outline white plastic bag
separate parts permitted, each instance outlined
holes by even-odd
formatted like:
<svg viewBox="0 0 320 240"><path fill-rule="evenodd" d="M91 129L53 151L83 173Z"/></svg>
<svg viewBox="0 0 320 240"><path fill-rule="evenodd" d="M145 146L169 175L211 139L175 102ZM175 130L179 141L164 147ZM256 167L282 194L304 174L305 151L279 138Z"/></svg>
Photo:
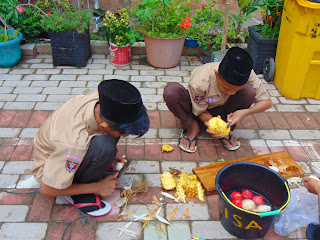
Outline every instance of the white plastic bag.
<svg viewBox="0 0 320 240"><path fill-rule="evenodd" d="M292 232L311 223L319 224L319 212L318 199L317 195L308 192L308 190L304 187L293 189L291 191L291 199L289 203L284 210L280 212L279 218L274 225L274 229L277 234L282 236L286 236Z"/></svg>

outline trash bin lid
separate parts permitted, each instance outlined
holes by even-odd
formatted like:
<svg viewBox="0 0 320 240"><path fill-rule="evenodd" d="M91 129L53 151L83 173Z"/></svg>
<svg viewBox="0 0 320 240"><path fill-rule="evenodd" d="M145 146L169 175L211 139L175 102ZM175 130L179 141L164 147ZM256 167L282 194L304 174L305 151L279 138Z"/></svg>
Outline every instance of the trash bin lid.
<svg viewBox="0 0 320 240"><path fill-rule="evenodd" d="M296 0L297 2L300 6L312 9L318 9L316 10L320 9L320 5L316 4L319 3L320 3L320 0Z"/></svg>

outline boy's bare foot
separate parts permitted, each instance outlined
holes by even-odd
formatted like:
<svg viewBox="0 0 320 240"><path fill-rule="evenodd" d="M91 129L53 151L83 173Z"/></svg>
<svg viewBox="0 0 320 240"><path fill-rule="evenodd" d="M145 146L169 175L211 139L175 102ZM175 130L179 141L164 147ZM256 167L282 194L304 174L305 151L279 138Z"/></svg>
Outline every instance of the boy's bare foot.
<svg viewBox="0 0 320 240"><path fill-rule="evenodd" d="M190 150L190 152L194 152L196 149L196 148L197 141L192 139L194 139L198 136L200 132L200 128L198 122L195 120L193 120L193 122L190 128L187 129L187 132L186 132L182 135L187 137L181 137L180 140L180 146L182 150L186 151ZM191 143L189 142L192 141Z"/></svg>
<svg viewBox="0 0 320 240"><path fill-rule="evenodd" d="M234 151L238 149L240 147L240 143L235 136L230 133L229 138L230 139L225 138L221 138L220 140L223 145L226 149L230 151Z"/></svg>

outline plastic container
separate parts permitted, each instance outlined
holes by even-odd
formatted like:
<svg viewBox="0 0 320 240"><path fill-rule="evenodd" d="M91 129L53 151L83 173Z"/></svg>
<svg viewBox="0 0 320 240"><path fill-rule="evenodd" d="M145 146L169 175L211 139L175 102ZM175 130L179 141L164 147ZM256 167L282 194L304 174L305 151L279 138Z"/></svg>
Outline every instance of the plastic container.
<svg viewBox="0 0 320 240"><path fill-rule="evenodd" d="M89 29L85 32L81 34L76 32L68 31L55 32L51 31L48 32L51 40L52 55L53 61L53 66L68 66L85 67L89 58L91 57L91 53L90 36Z"/></svg>
<svg viewBox="0 0 320 240"><path fill-rule="evenodd" d="M198 47L199 45L197 39L187 38L185 38L184 46L189 47Z"/></svg>
<svg viewBox="0 0 320 240"><path fill-rule="evenodd" d="M260 37L260 35L255 31L256 27L256 26L254 26L249 28L249 36L247 48L247 52L249 53L252 58L253 62L253 68L256 73L259 74L263 72L263 65L266 58L269 57L275 58L276 54L277 45L278 39L269 39Z"/></svg>
<svg viewBox="0 0 320 240"><path fill-rule="evenodd" d="M281 25L275 62L275 71L274 84L282 95L288 98L295 99L306 97L311 98L320 99L320 33L320 3L317 3L305 0L286 0L284 5Z"/></svg>
<svg viewBox="0 0 320 240"><path fill-rule="evenodd" d="M0 67L10 67L14 66L18 63L21 58L21 50L20 43L23 38L23 36L19 31L19 33L18 37L9 41L4 42L0 42ZM15 30L13 30L7 29L7 33L9 34ZM1 34L4 31L0 30Z"/></svg>
<svg viewBox="0 0 320 240"><path fill-rule="evenodd" d="M220 201L219 205L220 209L221 224L229 233L241 239L258 239L264 237L275 221L278 214L286 207L290 200L290 190L288 186L288 182L280 175L267 167L255 163L245 162L237 162L226 166L219 171L215 179L216 188L220 196ZM236 206L226 197L226 193L236 189L246 189L251 190L265 197L272 204L272 211L266 212L256 212L245 210Z"/></svg>
<svg viewBox="0 0 320 240"><path fill-rule="evenodd" d="M120 66L128 65L130 63L131 53L131 48L130 44L128 44L125 46L118 48L117 45L111 42L109 42L110 46L109 51L110 49L110 60L112 64Z"/></svg>

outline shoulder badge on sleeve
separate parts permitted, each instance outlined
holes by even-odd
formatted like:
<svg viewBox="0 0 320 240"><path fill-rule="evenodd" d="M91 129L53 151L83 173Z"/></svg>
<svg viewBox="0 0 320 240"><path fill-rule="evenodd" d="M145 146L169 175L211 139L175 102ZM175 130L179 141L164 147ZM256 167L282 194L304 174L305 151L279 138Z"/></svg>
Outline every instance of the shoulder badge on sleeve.
<svg viewBox="0 0 320 240"><path fill-rule="evenodd" d="M204 98L204 95L197 95L196 93L195 98L195 102L199 103L203 102Z"/></svg>
<svg viewBox="0 0 320 240"><path fill-rule="evenodd" d="M66 155L67 159L65 167L68 172L75 172L78 168L83 159L83 158L78 157L78 156L68 154Z"/></svg>

